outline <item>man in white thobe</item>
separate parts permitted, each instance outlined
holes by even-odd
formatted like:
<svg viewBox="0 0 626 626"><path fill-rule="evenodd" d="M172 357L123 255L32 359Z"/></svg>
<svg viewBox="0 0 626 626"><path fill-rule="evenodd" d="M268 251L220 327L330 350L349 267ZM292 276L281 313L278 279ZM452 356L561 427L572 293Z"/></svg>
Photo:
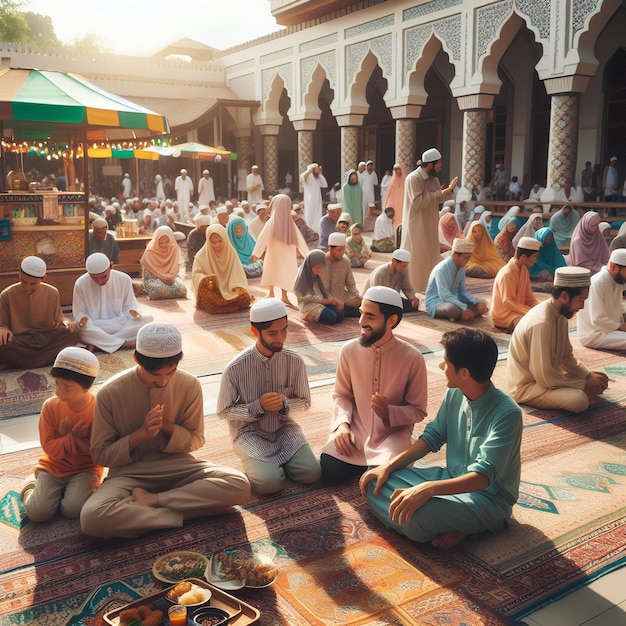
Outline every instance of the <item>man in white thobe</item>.
<svg viewBox="0 0 626 626"><path fill-rule="evenodd" d="M612 251L607 265L591 278L591 284L587 301L584 308L578 314L578 333L581 344L589 348L613 350L626 350L626 325L622 306L624 286L626 279L626 249L619 248Z"/></svg>
<svg viewBox="0 0 626 626"><path fill-rule="evenodd" d="M198 204L208 206L210 202L215 200L214 182L210 174L209 170L205 169L201 178L198 184Z"/></svg>
<svg viewBox="0 0 626 626"><path fill-rule="evenodd" d="M264 186L262 178L259 173L259 169L258 165L253 165L251 168L251 173L247 175L246 181L247 197L248 202L252 205L264 202L263 201L263 196Z"/></svg>
<svg viewBox="0 0 626 626"><path fill-rule="evenodd" d="M375 188L379 183L377 175L374 169L374 164L372 160L366 162L366 169L359 176L362 188L362 200L363 220L367 215L368 207L369 203L375 203Z"/></svg>
<svg viewBox="0 0 626 626"><path fill-rule="evenodd" d="M301 175L304 195L304 217L307 225L317 232L323 214L322 189L328 187L328 183L322 173L322 168L316 163L311 163Z"/></svg>
<svg viewBox="0 0 626 626"><path fill-rule="evenodd" d="M183 219L186 219L186 214L194 192L194 185L192 180L188 175L186 169L181 169L180 174L175 181L175 189L177 196L177 202L179 210Z"/></svg>
<svg viewBox="0 0 626 626"><path fill-rule="evenodd" d="M91 349L96 348L111 354L121 348L134 348L137 334L141 327L154 320L152 316L142 316L138 311L138 305L134 294L131 277L126 274L111 268L111 263L105 254L98 252L90 255L86 261L87 273L77 279L73 293L73 316L79 327L79 340Z"/></svg>

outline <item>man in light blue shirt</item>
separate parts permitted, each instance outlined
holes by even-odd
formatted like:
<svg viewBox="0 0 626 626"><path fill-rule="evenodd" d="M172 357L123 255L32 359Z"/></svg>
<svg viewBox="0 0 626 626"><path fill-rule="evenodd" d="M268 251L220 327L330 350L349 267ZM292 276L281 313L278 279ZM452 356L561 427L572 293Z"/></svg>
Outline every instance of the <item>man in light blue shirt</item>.
<svg viewBox="0 0 626 626"><path fill-rule="evenodd" d="M449 257L437 264L431 272L426 292L425 303L427 312L430 317L446 318L452 321L470 321L484 314L488 309L486 303L472 295L467 289L465 283L465 267L473 251L473 242L459 238L453 240L452 252Z"/></svg>

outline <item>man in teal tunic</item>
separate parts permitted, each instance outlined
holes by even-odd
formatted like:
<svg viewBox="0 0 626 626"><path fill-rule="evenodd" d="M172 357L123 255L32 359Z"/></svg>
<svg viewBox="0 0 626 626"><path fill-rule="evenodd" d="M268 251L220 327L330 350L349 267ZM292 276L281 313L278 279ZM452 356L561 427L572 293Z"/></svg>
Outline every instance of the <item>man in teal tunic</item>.
<svg viewBox="0 0 626 626"><path fill-rule="evenodd" d="M455 546L468 535L488 530L496 533L506 526L518 497L522 424L521 410L509 396L494 387L490 379L497 361L498 351L494 340L483 331L463 327L444 333L441 342L445 349L442 367L448 382L448 389L435 420L426 426L423 433L415 443L388 463L368 470L360 480L361 491L365 495L374 515L387 526L417 542L431 542L433 546L445 549ZM411 467L414 462L441 448L446 443L446 467Z"/></svg>

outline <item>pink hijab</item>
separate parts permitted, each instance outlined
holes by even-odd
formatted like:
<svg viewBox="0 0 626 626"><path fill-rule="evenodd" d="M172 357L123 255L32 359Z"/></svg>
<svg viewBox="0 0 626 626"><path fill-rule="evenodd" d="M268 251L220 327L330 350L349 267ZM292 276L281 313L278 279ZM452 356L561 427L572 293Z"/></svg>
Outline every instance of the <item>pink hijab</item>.
<svg viewBox="0 0 626 626"><path fill-rule="evenodd" d="M576 226L572 235L569 251L568 264L574 266L584 267L588 269L593 273L597 272L609 261L609 251L607 243L604 237L598 227L602 220L599 214L593 211L589 211L585 213Z"/></svg>
<svg viewBox="0 0 626 626"><path fill-rule="evenodd" d="M393 171L392 178L388 186L386 195L384 199L383 210L390 206L395 209L395 213L393 221L394 228L402 223L402 218L404 199L405 181L407 176L405 168L401 164L397 163L393 167Z"/></svg>
<svg viewBox="0 0 626 626"><path fill-rule="evenodd" d="M439 235L439 242L445 246L451 247L455 238L463 238L463 236L459 229L456 219L453 213L447 213L443 214L439 221L438 227Z"/></svg>
<svg viewBox="0 0 626 626"><path fill-rule="evenodd" d="M269 207L270 217L262 230L268 230L271 235L270 239L278 240L288 245L292 245L297 246L302 243L302 236L298 228L291 217L292 201L290 197L284 194L278 194L272 198Z"/></svg>
<svg viewBox="0 0 626 626"><path fill-rule="evenodd" d="M155 230L151 240L147 244L145 251L140 260L141 265L148 269L150 273L171 285L178 275L180 268L180 249L173 232L169 226L161 226ZM158 244L159 239L165 235L168 239L168 245L166 250L162 251Z"/></svg>

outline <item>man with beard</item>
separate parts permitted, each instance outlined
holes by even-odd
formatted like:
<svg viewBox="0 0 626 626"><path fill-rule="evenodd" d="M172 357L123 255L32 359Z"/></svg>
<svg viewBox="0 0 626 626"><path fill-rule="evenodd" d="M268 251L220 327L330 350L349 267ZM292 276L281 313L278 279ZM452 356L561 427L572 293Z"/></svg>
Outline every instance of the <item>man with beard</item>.
<svg viewBox="0 0 626 626"><path fill-rule="evenodd" d="M626 279L626 249L620 248L612 251L607 265L591 278L591 282L588 299L585 307L578 315L578 334L581 344L590 348L612 350L626 350L626 325L622 309L623 292Z"/></svg>
<svg viewBox="0 0 626 626"><path fill-rule="evenodd" d="M276 493L286 485L288 478L301 483L313 483L320 478L320 466L295 419L310 407L310 394L306 369L303 359L291 350L282 350L287 334L288 323L285 305L276 298L266 298L254 304L250 310L251 331L256 338L255 344L242 352L227 364L222 375L218 399L217 416L228 421L234 450L242 460L243 469L254 489L264 495Z"/></svg>
<svg viewBox="0 0 626 626"><path fill-rule="evenodd" d="M323 211L322 190L328 187L328 183L323 175L321 166L316 163L311 163L301 176L303 188L304 202L304 215L306 223L314 230L318 228L321 220Z"/></svg>
<svg viewBox="0 0 626 626"><path fill-rule="evenodd" d="M92 227L88 234L87 256L99 252L103 253L115 264L119 264L119 246L114 235L108 232L108 224L105 218L99 217L92 222Z"/></svg>
<svg viewBox="0 0 626 626"><path fill-rule="evenodd" d="M589 294L590 270L574 266L557 268L551 298L532 308L521 320L514 331L511 339L507 364L507 388L515 401L538 408L557 409L579 413L585 410L594 401L595 394L601 394L608 388L608 376L601 372L592 372L574 356L568 333L568 321L578 311L582 309Z"/></svg>
<svg viewBox="0 0 626 626"><path fill-rule="evenodd" d="M401 247L411 253L411 261L409 265L409 273L410 283L416 291L424 293L428 283L430 272L441 259L440 255L438 231L439 217L439 205L452 197L458 179L456 177L447 185L441 185L437 176L442 167L442 155L435 147L423 152L418 168L408 175L405 182L402 237Z"/></svg>
<svg viewBox="0 0 626 626"><path fill-rule="evenodd" d="M359 322L361 329L360 337L345 344L340 350L334 392L334 407L331 422L331 434L321 453L322 477L326 483L337 484L360 477L369 467L386 463L410 446L414 425L423 420L427 413L427 381L425 361L418 349L394 336L393 329L400 323L403 313L402 301L399 293L390 287L376 286L365 291L361 305Z"/></svg>

